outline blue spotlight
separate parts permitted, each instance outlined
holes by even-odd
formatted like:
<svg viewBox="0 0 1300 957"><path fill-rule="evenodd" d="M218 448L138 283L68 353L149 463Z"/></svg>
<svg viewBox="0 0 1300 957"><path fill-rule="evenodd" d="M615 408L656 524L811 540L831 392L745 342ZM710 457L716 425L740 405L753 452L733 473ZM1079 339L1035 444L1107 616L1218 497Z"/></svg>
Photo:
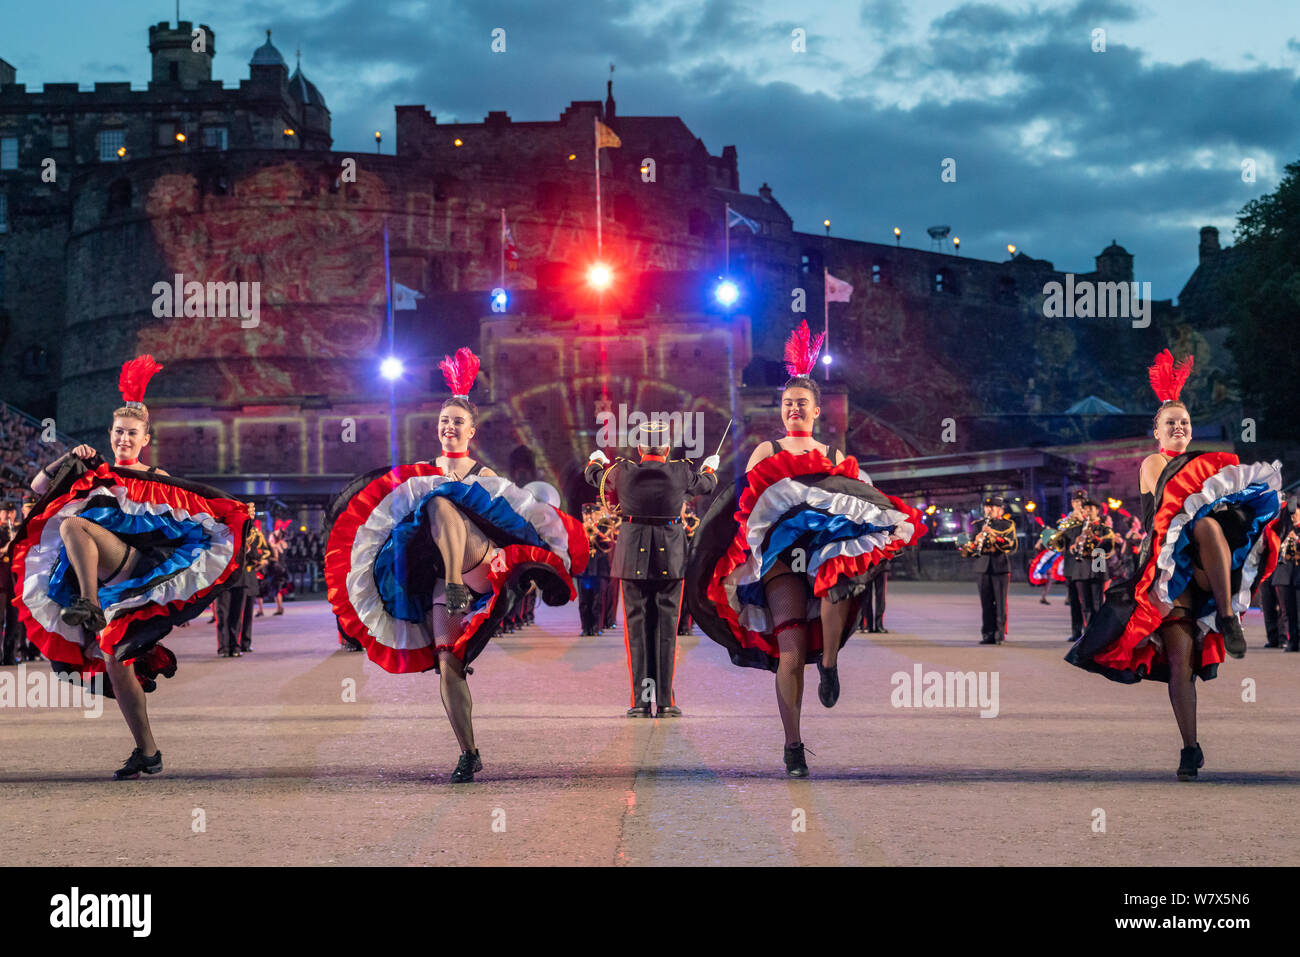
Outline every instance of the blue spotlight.
<svg viewBox="0 0 1300 957"><path fill-rule="evenodd" d="M508 295L505 289L501 287L497 287L492 290L491 297L492 310L495 312L505 312L508 305Z"/></svg>
<svg viewBox="0 0 1300 957"><path fill-rule="evenodd" d="M739 289L735 283L727 278L718 283L714 291L715 297L720 304L724 306L731 306L739 299Z"/></svg>
<svg viewBox="0 0 1300 957"><path fill-rule="evenodd" d="M823 364L828 365L832 364L832 356L828 353L823 355L821 360Z"/></svg>
<svg viewBox="0 0 1300 957"><path fill-rule="evenodd" d="M390 381L395 380L401 377L404 371L404 367L402 361L395 357L390 356L382 360L380 367L380 373L383 378Z"/></svg>

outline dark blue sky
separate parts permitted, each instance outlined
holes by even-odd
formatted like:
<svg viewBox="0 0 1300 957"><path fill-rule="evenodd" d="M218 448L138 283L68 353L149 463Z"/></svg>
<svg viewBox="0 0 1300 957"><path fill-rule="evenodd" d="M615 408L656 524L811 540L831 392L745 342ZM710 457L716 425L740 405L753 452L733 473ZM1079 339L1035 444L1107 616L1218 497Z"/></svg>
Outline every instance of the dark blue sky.
<svg viewBox="0 0 1300 957"><path fill-rule="evenodd" d="M343 0L183 2L181 16L211 25L217 37L214 75L232 86L248 75L247 62L268 28L292 69L295 50L331 108L336 149L372 150L376 128L392 147L394 104L423 104L440 117L472 122L499 108L518 120L556 119L570 100L602 98L610 61L616 63L615 95L621 115L679 115L714 154L735 143L745 192L767 181L801 230L818 231L827 216L836 235L887 242L897 224L907 245L926 246L925 226L943 223L961 237L963 255L1003 260L1008 241L1064 270L1090 271L1094 256L1114 238L1134 254L1137 280L1152 282L1156 298L1174 298L1195 265L1199 226L1217 225L1226 245L1242 203L1275 187L1285 164L1300 158L1300 20L1294 0L1165 0L1140 4L1109 0L1051 3L866 0L862 2L786 2L782 0L583 0L462 0L458 2ZM47 82L148 81L147 26L175 16L174 0L71 0L49 4L8 4L0 52L31 90ZM491 53L491 30L506 29L506 53ZM957 183L940 182L944 158L957 161ZM806 30L806 53L791 51L791 30ZM1242 182L1242 159L1255 160L1257 182ZM1106 52L1091 51L1093 30L1106 30Z"/></svg>

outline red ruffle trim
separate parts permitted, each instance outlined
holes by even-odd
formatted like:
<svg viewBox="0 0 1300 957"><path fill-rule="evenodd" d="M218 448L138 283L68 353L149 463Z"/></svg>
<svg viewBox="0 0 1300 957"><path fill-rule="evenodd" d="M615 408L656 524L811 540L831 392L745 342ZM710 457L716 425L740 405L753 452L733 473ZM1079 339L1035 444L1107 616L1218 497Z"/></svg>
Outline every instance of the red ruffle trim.
<svg viewBox="0 0 1300 957"><path fill-rule="evenodd" d="M102 663L84 658L80 645L46 629L36 621L22 599L22 583L25 578L25 561L32 542L38 542L49 519L73 499L82 498L94 487L125 486L129 500L167 505L170 509L209 514L231 530L233 551L231 560L216 580L187 599L165 604L150 604L116 616L98 636L99 647L107 654L111 654L131 623L171 613L205 598L236 570L243 551L244 528L248 518L244 503L231 499L207 499L173 485L149 479L131 470L116 470L102 463L97 469L86 473L76 480L66 493L50 503L40 515L29 519L26 537L15 547L12 563L15 585L14 600L28 636L48 659L81 667L86 675L102 669Z"/></svg>
<svg viewBox="0 0 1300 957"><path fill-rule="evenodd" d="M835 466L826 456L816 451L798 454L783 451L762 460L748 473L749 485L741 494L735 517L738 523L737 532L723 558L715 568L706 591L717 612L743 646L760 648L771 657L779 657L779 647L773 634L754 631L743 626L729 601L722 581L749 558L747 539L747 520L763 492L782 478L829 474L858 479L859 470L856 458L848 457ZM895 540L888 545L857 556L838 556L822 563L813 582L813 594L823 598L841 577L855 578L875 565L898 554L904 548L916 544L927 530L922 520L922 512L883 492L894 508L904 514L916 530L910 542ZM823 648L820 619L809 621L809 657Z"/></svg>
<svg viewBox="0 0 1300 957"><path fill-rule="evenodd" d="M1137 647L1160 628L1163 618L1148 594L1158 575L1158 547L1154 547L1135 587L1134 598L1135 607L1123 632L1109 648L1094 658L1095 663L1117 670L1129 670L1142 675L1149 674L1154 663L1165 661L1164 653L1151 643ZM1187 498L1201 489L1211 477L1226 467L1240 464L1238 457L1230 453L1215 452L1195 456L1166 483L1161 504L1154 515L1152 533L1156 542L1163 542L1173 519L1181 513ZM1227 658L1222 633L1211 631L1206 634L1201 645L1201 659L1192 666L1198 670L1206 665L1222 663ZM1256 581L1263 581L1276 565L1279 544L1276 532L1271 525L1265 531L1266 555L1264 564Z"/></svg>

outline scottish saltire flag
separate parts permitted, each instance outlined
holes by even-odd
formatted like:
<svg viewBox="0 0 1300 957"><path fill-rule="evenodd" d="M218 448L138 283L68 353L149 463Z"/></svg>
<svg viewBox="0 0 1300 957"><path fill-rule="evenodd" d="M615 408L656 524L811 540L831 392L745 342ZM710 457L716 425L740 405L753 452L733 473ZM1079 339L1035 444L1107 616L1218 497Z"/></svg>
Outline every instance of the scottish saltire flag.
<svg viewBox="0 0 1300 957"><path fill-rule="evenodd" d="M748 227L752 232L758 234L761 230L761 225L756 221L744 216L732 208L728 207L728 217L727 228L729 229L737 225L743 225Z"/></svg>

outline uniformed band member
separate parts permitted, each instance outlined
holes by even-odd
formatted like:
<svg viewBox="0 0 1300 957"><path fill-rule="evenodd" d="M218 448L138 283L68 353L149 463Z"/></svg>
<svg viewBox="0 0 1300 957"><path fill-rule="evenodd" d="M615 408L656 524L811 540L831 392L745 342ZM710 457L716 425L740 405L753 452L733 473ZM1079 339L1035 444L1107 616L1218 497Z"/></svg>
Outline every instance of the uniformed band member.
<svg viewBox="0 0 1300 957"><path fill-rule="evenodd" d="M1058 525L1058 533L1049 540L1049 546L1063 554L1062 574L1066 577L1067 596L1071 620L1070 642L1076 642L1084 630L1084 621L1083 610L1078 593L1073 586L1076 561L1071 549L1086 519L1084 504L1088 499L1088 493L1083 489L1076 489L1071 495L1071 512Z"/></svg>
<svg viewBox="0 0 1300 957"><path fill-rule="evenodd" d="M1015 552L1017 547L1016 527L1012 520L1003 516L1005 501L1000 495L985 497L983 506L984 518L973 523L973 539L959 548L961 555L974 558L974 567L982 608L982 633L981 644L1001 644L1006 637L1007 614L1007 600L1011 567L1008 555Z"/></svg>
<svg viewBox="0 0 1300 957"><path fill-rule="evenodd" d="M1070 559L1068 575L1071 592L1076 597L1085 630L1092 617L1101 606L1108 574L1106 559L1097 560L1097 552L1108 558L1115 548L1113 531L1102 522L1100 502L1085 498L1082 502L1084 522L1071 531L1068 555Z"/></svg>
<svg viewBox="0 0 1300 957"><path fill-rule="evenodd" d="M1276 527L1280 542L1279 559L1266 589L1261 589L1260 602L1263 608L1266 598L1263 591L1269 591L1276 604L1276 639L1268 642L1270 647L1281 647L1288 652L1300 652L1300 621L1297 617L1297 591L1300 586L1300 514L1296 509L1300 504L1300 493L1292 493L1289 503L1285 503Z"/></svg>
<svg viewBox="0 0 1300 957"><path fill-rule="evenodd" d="M623 518L612 558L611 577L622 580L626 643L631 685L629 717L650 717L649 689L653 688L658 716L679 716L672 690L677 630L687 551L687 535L680 516L684 499L714 491L719 456L709 456L698 473L687 460L666 460L669 450L668 423L654 420L639 427L637 445L640 461L618 458L612 465L600 450L592 454L585 471L587 482L598 487L606 466L613 471L605 481L613 481Z"/></svg>
<svg viewBox="0 0 1300 957"><path fill-rule="evenodd" d="M688 543L688 550L696 528L700 521L691 502L685 502L682 508L682 520L687 533ZM692 634L692 624L690 612L687 601L683 599L679 613L678 636L687 636Z"/></svg>
<svg viewBox="0 0 1300 957"><path fill-rule="evenodd" d="M617 537L617 519L607 515L599 504L583 505L583 519L589 547L589 559L583 574L578 578L580 623L583 636L595 636L609 626L607 610L610 575L610 559Z"/></svg>

